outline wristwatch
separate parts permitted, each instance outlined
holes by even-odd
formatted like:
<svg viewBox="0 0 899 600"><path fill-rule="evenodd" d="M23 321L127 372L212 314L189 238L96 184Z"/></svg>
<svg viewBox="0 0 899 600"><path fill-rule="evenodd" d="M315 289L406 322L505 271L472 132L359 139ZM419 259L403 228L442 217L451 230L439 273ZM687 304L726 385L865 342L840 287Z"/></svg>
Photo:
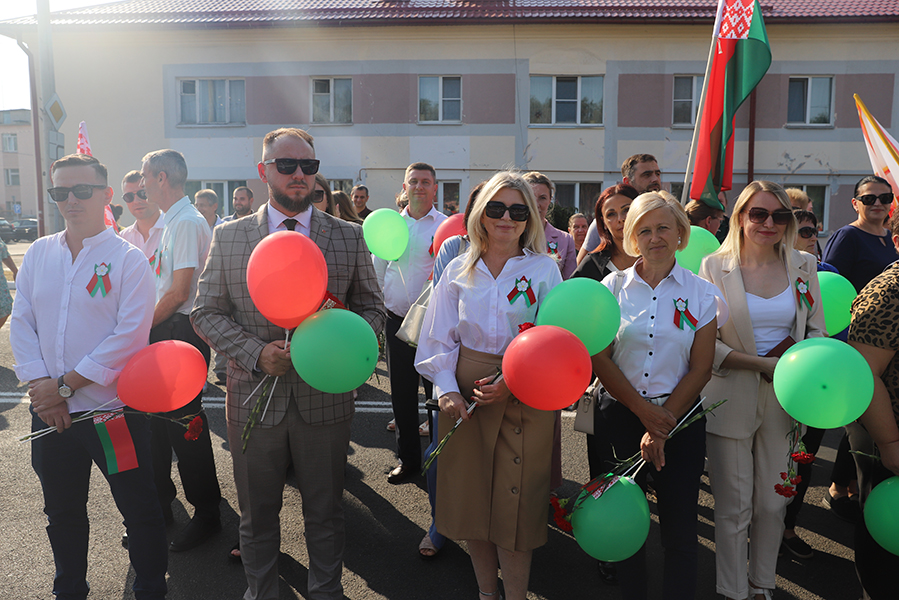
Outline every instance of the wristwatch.
<svg viewBox="0 0 899 600"><path fill-rule="evenodd" d="M73 395L74 391L72 388L65 384L63 379L65 375L63 375L58 378L58 393L61 397L65 398L69 398Z"/></svg>

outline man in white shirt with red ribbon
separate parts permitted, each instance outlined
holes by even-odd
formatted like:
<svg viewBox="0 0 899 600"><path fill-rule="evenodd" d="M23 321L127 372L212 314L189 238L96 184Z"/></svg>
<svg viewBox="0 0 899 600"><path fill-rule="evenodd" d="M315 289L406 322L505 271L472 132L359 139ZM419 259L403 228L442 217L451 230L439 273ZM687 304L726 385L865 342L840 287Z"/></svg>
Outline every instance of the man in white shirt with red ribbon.
<svg viewBox="0 0 899 600"><path fill-rule="evenodd" d="M388 366L397 443L397 453L400 463L388 474L388 483L397 484L419 474L421 469L421 447L419 433L419 403L418 392L420 376L414 367L415 349L395 336L413 302L417 299L430 276L438 248L433 248L434 235L438 227L447 217L434 208L438 187L435 169L427 163L417 162L407 167L402 188L410 203L400 212L409 227L410 238L407 249L398 260L389 262L374 256L374 264L379 283L383 291L387 317L385 328ZM432 383L422 379L427 398L432 394Z"/></svg>
<svg viewBox="0 0 899 600"><path fill-rule="evenodd" d="M141 249L149 261L154 273L157 267L156 256L164 227L164 216L158 205L147 198L146 191L140 184L142 177L141 173L135 169L125 175L122 182L122 197L129 211L136 219L135 223L120 230L119 235L133 245ZM152 296L155 302L155 289Z"/></svg>
<svg viewBox="0 0 899 600"><path fill-rule="evenodd" d="M116 397L116 378L130 358L147 344L153 310L151 271L146 257L104 224L104 210L114 193L107 183L107 169L92 156L77 154L61 158L50 167L54 187L47 190L67 223L65 231L37 240L25 254L17 279L17 296L9 329L17 378L29 384L33 431L55 426L57 431L32 440L32 464L40 480L49 524L47 528L56 566L53 594L61 598L84 599L90 590L86 580L89 527L87 504L92 461L99 467L122 514L131 541L129 555L136 574L133 589L138 600L165 599L167 558L165 525L155 491L150 453L150 430L145 416L120 412L123 405ZM99 408L106 414L73 423L73 418Z"/></svg>

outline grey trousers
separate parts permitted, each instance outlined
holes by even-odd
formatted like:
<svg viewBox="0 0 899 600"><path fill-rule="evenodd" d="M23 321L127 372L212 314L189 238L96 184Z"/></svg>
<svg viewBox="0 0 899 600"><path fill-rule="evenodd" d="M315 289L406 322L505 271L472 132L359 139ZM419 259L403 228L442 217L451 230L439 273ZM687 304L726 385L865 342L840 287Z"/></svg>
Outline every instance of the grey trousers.
<svg viewBox="0 0 899 600"><path fill-rule="evenodd" d="M242 454L241 427L228 422L228 433L240 511L240 549L248 585L244 600L276 600L279 596L278 560L280 552L280 513L288 465L293 461L302 501L306 540L309 557L307 599L312 600L339 600L344 597L341 582L345 541L345 523L342 502L345 469L350 438L351 419L337 424L312 426L302 420L295 402L291 402L287 413L279 425L264 429L257 426L252 430L246 452Z"/></svg>

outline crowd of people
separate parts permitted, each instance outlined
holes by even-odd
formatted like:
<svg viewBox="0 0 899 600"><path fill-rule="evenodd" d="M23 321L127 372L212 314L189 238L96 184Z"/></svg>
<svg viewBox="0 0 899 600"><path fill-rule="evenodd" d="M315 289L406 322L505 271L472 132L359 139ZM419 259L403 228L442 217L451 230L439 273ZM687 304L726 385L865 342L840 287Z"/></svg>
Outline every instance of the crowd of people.
<svg viewBox="0 0 899 600"><path fill-rule="evenodd" d="M754 180L741 191L726 218L727 198L683 205L662 188L659 162L651 154L634 154L622 163L622 182L601 191L592 219L574 213L565 232L547 221L556 186L544 173L501 171L473 188L463 214L467 232L433 248L435 232L447 217L436 209L437 171L425 161L408 165L397 204L409 230L409 245L397 261L371 256L360 225L370 213L366 186L334 192L320 171L312 137L301 129L281 128L266 134L257 168L269 196L255 211L248 186L233 191L234 214L221 219L215 191L184 194L188 165L174 149L151 152L122 181L122 198L136 222L118 235L106 226L103 213L113 196L106 168L94 157L72 154L53 163L49 193L66 221L65 231L35 241L19 269L10 332L17 377L28 384L34 432L52 426L58 433L33 440L33 465L42 485L56 570L53 593L62 598L86 598L87 498L91 463L101 468L124 519L137 599L165 598L167 553L191 550L221 530L221 493L201 398L149 421L124 408L116 396L116 379L129 358L150 342L179 339L197 348L227 391L227 430L240 512L239 541L230 554L246 571L246 600L277 598L281 499L291 464L302 497L311 599L340 599L346 537L342 501L355 393L329 394L312 388L293 369L284 329L267 320L254 304L247 287L247 263L256 244L277 231L299 231L318 245L328 266L328 293L385 337L398 465L386 475L391 485L417 480L436 443L461 421L453 440L426 471L432 523L417 548L422 559L436 559L447 539L466 542L481 600L525 600L533 550L546 542L549 499L561 485L561 412L538 411L513 396L499 371L504 352L520 330L534 323L546 295L570 277L592 277L617 298L622 316L614 342L592 357L598 405L586 447L591 479L607 472L617 458L640 452L652 467L639 471L636 482L658 498L665 599L697 598L697 512L700 481L706 462L715 500L716 592L732 600L772 598L779 551L810 558L814 551L794 531L811 469L802 470L793 502L774 490L790 459L793 421L778 403L771 380L778 358L791 343L826 333L817 271L843 271L859 292L845 339L866 356L879 383L870 409L846 430L844 474L835 469L829 496L832 508L863 503L873 486L899 470L899 367L893 359L899 345L883 323L899 298L899 215L886 225L894 194L886 180L868 176L857 184L852 202L860 218L832 235L821 256L816 215L778 184ZM858 515L857 570L866 593L877 600L893 593L882 565L899 565L899 559L877 546ZM620 585L622 598L648 598L645 546L625 561L597 564L602 580ZM691 226L706 228L724 241L695 274L678 264L675 254L690 243ZM166 544L176 487L170 474L174 451L186 499L195 509L189 524ZM419 387L439 406L430 447L422 453ZM410 307L430 290L416 345L404 341ZM267 409L260 416L249 401L265 376L278 377ZM723 400L712 419L701 418L668 439L684 416ZM824 431L808 428L802 440L813 453ZM105 435L95 421L76 417L103 407ZM202 431L186 440L184 419L200 419Z"/></svg>

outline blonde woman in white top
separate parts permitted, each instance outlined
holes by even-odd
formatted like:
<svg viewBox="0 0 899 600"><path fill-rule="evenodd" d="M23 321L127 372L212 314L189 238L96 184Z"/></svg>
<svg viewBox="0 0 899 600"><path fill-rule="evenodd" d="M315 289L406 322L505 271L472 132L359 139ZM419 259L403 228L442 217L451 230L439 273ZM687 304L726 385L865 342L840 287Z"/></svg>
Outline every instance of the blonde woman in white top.
<svg viewBox="0 0 899 600"><path fill-rule="evenodd" d="M720 249L704 260L699 274L716 285L724 293L731 317L719 330L712 379L704 391L707 404L728 398L707 424L709 471L715 502L717 592L731 599L767 600L775 587L776 558L782 537L787 499L777 494L773 486L782 482L780 473L786 471L789 449L788 435L792 422L775 397L770 379L779 358L765 356L789 335L796 341L826 335L819 291L815 256L793 250L797 227L788 195L779 184L755 180L744 189L734 205L728 235ZM752 536L747 565L747 536L751 524Z"/></svg>
<svg viewBox="0 0 899 600"><path fill-rule="evenodd" d="M540 302L561 280L559 268L546 252L544 232L530 185L517 174L502 171L489 180L478 196L468 221L469 251L450 262L434 290L424 322L416 357L416 369L433 383L440 404L439 435L444 436L459 417L466 419L440 454L438 468L436 525L439 532L450 538L467 540L482 600L498 600L497 569L501 566L507 599L525 600L532 550L546 543L553 419L553 412L533 409L511 396L503 380L491 384L505 350L524 323L534 323ZM479 404L470 417L465 410L470 400Z"/></svg>

